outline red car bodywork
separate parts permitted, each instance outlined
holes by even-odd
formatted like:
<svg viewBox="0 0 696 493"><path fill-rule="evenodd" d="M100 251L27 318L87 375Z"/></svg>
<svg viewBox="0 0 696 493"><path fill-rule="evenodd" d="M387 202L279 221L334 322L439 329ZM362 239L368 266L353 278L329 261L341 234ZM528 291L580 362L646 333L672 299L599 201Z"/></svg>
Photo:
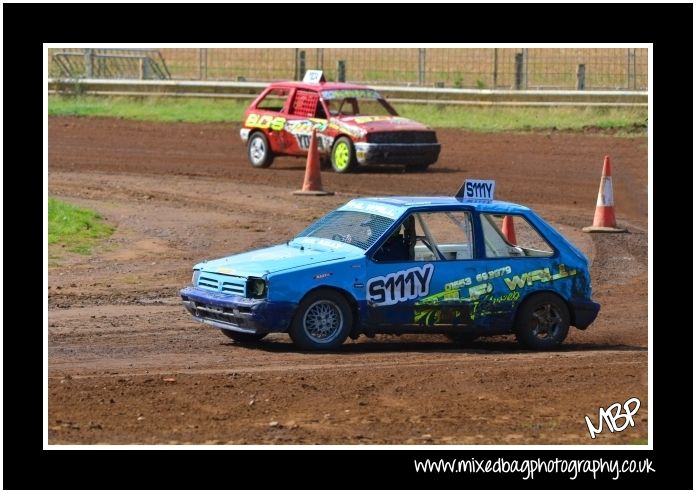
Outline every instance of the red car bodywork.
<svg viewBox="0 0 696 493"><path fill-rule="evenodd" d="M249 160L254 167L269 167L275 156L306 156L313 127L317 130L318 149L323 160L331 161L336 172L348 172L361 165L378 164L398 164L423 169L437 160L440 150L435 131L424 125L399 116L396 112L376 91L364 86L342 83L326 83L280 82L271 84L252 102L245 112L243 126L240 132L241 138L248 144ZM382 114L365 114L371 109L379 110Z"/></svg>

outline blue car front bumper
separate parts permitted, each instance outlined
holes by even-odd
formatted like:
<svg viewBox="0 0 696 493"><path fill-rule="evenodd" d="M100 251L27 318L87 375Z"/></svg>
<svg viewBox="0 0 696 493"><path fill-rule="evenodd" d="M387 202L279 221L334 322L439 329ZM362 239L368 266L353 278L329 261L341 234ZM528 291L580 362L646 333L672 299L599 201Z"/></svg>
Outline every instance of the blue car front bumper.
<svg viewBox="0 0 696 493"><path fill-rule="evenodd" d="M289 302L270 302L265 300L253 299L203 289L195 287L187 287L180 291L183 305L195 320L208 324L221 329L250 334L263 334L273 332L287 332L297 305Z"/></svg>

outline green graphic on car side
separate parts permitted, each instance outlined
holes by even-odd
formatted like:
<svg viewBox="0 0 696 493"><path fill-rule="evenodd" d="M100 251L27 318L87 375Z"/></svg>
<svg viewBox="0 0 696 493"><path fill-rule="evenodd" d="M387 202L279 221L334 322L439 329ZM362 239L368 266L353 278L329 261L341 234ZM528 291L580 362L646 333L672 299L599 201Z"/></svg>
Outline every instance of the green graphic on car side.
<svg viewBox="0 0 696 493"><path fill-rule="evenodd" d="M466 325L478 318L509 313L519 301L521 297L520 291L526 287L531 287L538 283L547 283L577 275L576 269L568 269L564 264L558 264L558 272L552 274L549 268L537 269L512 276L512 268L508 266L491 271L480 273L473 277L464 278L446 283L444 290L421 299L414 304L414 322L421 325L430 326L445 324L450 325ZM500 277L504 282L497 293L492 282L485 282L472 286L472 280L494 279ZM508 273L510 277L502 277Z"/></svg>

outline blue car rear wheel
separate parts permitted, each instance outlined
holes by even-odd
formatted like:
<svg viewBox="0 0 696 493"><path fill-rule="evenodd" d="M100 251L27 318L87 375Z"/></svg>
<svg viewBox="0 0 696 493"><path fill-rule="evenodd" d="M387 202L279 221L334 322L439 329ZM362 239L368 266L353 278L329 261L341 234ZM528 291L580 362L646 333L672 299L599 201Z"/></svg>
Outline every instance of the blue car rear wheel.
<svg viewBox="0 0 696 493"><path fill-rule="evenodd" d="M516 335L519 342L526 347L533 349L548 349L556 347L561 344L566 337L569 330L570 318L568 308L564 300L552 293L545 292L533 295L526 300L519 309L516 319Z"/></svg>

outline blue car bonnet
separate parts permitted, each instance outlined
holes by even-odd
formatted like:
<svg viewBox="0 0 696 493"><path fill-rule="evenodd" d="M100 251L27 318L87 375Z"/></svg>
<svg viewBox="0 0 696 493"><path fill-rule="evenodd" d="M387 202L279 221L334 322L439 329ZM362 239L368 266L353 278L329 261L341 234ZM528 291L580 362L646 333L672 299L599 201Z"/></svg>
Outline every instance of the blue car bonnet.
<svg viewBox="0 0 696 493"><path fill-rule="evenodd" d="M363 251L354 247L330 240L322 240L321 244L303 239L296 239L287 244L279 245L230 256L197 264L194 268L203 271L240 276L262 276L292 269L339 260Z"/></svg>

